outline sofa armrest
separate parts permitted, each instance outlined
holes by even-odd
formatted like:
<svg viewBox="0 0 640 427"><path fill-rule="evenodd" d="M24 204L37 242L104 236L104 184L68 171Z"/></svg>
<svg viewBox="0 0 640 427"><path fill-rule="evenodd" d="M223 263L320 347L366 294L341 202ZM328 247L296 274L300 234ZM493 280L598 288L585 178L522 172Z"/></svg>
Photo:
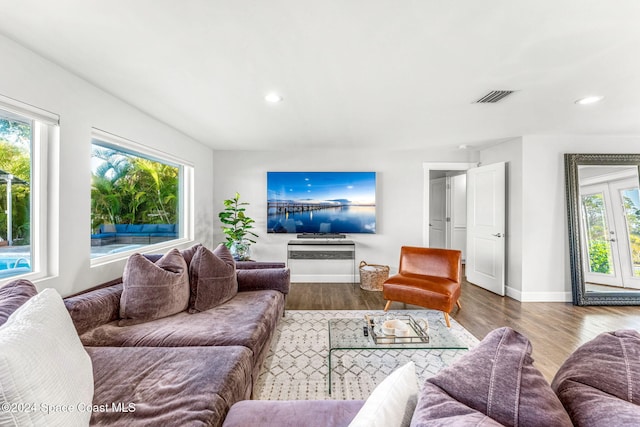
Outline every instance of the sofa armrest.
<svg viewBox="0 0 640 427"><path fill-rule="evenodd" d="M241 269L237 270L238 290L240 292L260 290L275 290L279 291L285 295L289 293L290 285L290 270L287 268L267 268L265 269Z"/></svg>
<svg viewBox="0 0 640 427"><path fill-rule="evenodd" d="M240 270L257 269L280 268L285 268L286 264L282 262L267 262L245 261L236 261L236 269Z"/></svg>
<svg viewBox="0 0 640 427"><path fill-rule="evenodd" d="M230 409L222 427L240 427L251 426L274 427L296 427L300 426L313 427L347 427L365 403L361 400L300 400L278 401L246 400L235 403Z"/></svg>
<svg viewBox="0 0 640 427"><path fill-rule="evenodd" d="M70 314L79 336L95 328L112 321L119 319L119 312L120 298L122 293L123 287L121 278L107 283L107 286L103 287L65 298L64 302Z"/></svg>

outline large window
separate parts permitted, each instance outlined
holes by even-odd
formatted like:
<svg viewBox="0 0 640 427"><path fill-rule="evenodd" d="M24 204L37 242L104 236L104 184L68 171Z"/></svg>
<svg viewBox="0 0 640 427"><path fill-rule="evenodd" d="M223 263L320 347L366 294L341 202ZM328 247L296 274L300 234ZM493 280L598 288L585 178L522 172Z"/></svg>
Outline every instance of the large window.
<svg viewBox="0 0 640 427"><path fill-rule="evenodd" d="M32 258L31 247L31 185L33 121L29 119L0 109L0 205L2 209L0 213L0 279L30 272L32 271L31 262Z"/></svg>
<svg viewBox="0 0 640 427"><path fill-rule="evenodd" d="M34 106L0 95L0 284L20 276L33 280L49 275L56 262L49 236L58 227L56 205L51 208L48 196L57 194L57 169L50 170L48 151L56 152L58 141L58 125L59 119L57 115Z"/></svg>
<svg viewBox="0 0 640 427"><path fill-rule="evenodd" d="M96 134L92 140L91 155L91 248L92 258L100 257L132 250L138 250L142 247L174 240L181 237L181 188L183 188L184 165L136 144L103 134Z"/></svg>

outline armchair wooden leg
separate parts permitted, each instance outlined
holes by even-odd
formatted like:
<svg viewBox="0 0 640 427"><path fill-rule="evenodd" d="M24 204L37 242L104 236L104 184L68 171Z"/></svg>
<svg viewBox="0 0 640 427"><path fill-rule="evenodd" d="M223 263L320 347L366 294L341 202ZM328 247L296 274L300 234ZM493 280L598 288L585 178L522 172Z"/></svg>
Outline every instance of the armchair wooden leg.
<svg viewBox="0 0 640 427"><path fill-rule="evenodd" d="M450 321L449 314L445 312L443 312L446 324L449 329L451 326Z"/></svg>
<svg viewBox="0 0 640 427"><path fill-rule="evenodd" d="M458 299L458 301L456 303L459 309L461 309L462 308L460 303Z"/></svg>
<svg viewBox="0 0 640 427"><path fill-rule="evenodd" d="M388 311L392 302L390 299L388 302L387 300L387 302L384 309L385 312Z"/></svg>

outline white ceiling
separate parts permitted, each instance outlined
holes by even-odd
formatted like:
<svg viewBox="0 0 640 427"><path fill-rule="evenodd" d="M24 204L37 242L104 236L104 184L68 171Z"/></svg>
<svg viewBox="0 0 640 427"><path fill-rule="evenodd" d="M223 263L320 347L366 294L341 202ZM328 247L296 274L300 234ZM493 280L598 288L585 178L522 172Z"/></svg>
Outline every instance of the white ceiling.
<svg viewBox="0 0 640 427"><path fill-rule="evenodd" d="M109 92L200 141L219 149L279 149L328 147L409 149L435 147L475 146L526 134L585 134L640 135L640 1L636 0L268 0L106 0L0 0L0 32ZM493 89L518 91L498 104L472 104ZM575 105L574 100L592 94L605 95L603 102L588 106ZM274 105L264 102L264 96L273 90L282 94L284 102Z"/></svg>

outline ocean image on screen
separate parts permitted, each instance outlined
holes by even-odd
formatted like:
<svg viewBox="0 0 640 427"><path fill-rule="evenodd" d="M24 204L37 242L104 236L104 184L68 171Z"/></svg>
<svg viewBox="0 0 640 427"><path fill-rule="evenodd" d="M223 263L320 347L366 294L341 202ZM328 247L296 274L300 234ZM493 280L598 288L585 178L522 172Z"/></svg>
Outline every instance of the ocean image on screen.
<svg viewBox="0 0 640 427"><path fill-rule="evenodd" d="M375 200L376 172L267 172L268 216L267 223L268 233L376 233L376 209Z"/></svg>

